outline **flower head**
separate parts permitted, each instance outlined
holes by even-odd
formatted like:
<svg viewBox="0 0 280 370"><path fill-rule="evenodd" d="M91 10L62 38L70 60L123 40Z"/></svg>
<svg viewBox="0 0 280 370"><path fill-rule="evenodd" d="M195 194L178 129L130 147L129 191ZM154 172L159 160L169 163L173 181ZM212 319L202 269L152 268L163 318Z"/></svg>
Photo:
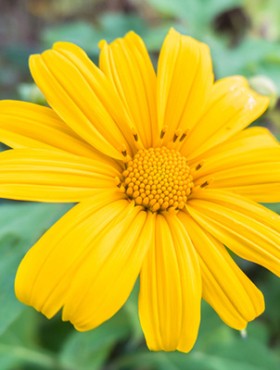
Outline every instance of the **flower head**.
<svg viewBox="0 0 280 370"><path fill-rule="evenodd" d="M77 329L82 331L92 329L107 320L123 306L140 273L139 315L148 346L152 350L172 350L189 351L194 345L199 327L201 298L205 299L229 326L240 330L264 311L263 295L240 269L229 254L227 247L241 257L262 265L276 274L280 275L280 217L256 202L275 202L280 200L280 147L275 138L263 127L246 127L266 110L269 100L251 90L246 80L238 75L214 82L210 55L208 46L171 29L162 45L156 74L142 39L132 32L110 44L101 41L99 69L78 46L64 42L56 43L52 49L31 57L30 66L34 80L47 99L50 107L15 101L0 102L0 134L3 142L13 148L0 154L0 196L13 199L50 202L78 202L28 252L19 266L15 286L18 299L51 317L62 309L63 320L70 320Z"/></svg>

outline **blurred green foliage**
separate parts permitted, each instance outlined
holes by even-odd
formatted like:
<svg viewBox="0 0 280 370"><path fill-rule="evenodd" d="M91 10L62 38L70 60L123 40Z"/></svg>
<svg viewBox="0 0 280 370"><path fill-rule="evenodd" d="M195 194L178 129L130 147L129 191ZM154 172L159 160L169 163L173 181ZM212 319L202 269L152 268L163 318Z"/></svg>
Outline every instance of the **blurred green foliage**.
<svg viewBox="0 0 280 370"><path fill-rule="evenodd" d="M1 204L0 223L0 370L7 370L135 370L278 370L280 366L280 288L276 278L257 266L245 263L241 265L265 294L267 305L265 313L257 320L249 325L246 338L224 325L210 307L203 303L202 324L198 341L193 351L187 355L176 353L153 353L146 349L137 314L137 287L123 309L112 319L94 331L79 334L68 323L64 323L57 317L49 321L33 310L20 304L13 295L13 283L17 265L26 251L54 221L71 206L6 202ZM261 121L279 136L280 124L279 102L280 78L280 4L278 0L115 0L100 1L96 0L2 0L0 4L0 98L18 98L44 103L41 96L32 83L28 70L28 56L51 46L53 42L60 40L75 42L86 50L94 61L98 62L98 43L100 39L112 40L131 30L138 32L144 39L155 62L165 34L171 26L184 33L192 35L210 45L213 57L215 73L217 78L233 74L242 74L248 77L263 76L275 87L275 104ZM279 205L268 206L280 213Z"/></svg>

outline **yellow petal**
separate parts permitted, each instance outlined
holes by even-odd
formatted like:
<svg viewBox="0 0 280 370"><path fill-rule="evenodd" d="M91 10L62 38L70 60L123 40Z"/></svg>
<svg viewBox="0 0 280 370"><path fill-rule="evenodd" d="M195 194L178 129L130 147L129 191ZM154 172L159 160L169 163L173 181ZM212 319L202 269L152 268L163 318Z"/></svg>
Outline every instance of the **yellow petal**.
<svg viewBox="0 0 280 370"><path fill-rule="evenodd" d="M90 145L80 138L71 130L67 126L52 109L27 102L15 101L0 101L0 133L1 141L7 145L14 148L23 148L60 149L69 153L90 157L93 157L95 150Z"/></svg>
<svg viewBox="0 0 280 370"><path fill-rule="evenodd" d="M260 184L248 185L244 185L236 187L229 187L228 190L231 190L237 193L253 200L257 202L270 203L275 203L279 202L280 197L279 194L279 182L277 183L272 182L270 183Z"/></svg>
<svg viewBox="0 0 280 370"><path fill-rule="evenodd" d="M214 170L227 167L227 162L231 157L233 164L240 162L240 158L248 152L251 153L251 151L279 147L279 144L275 137L271 134L269 130L263 127L259 127L255 126L255 127L248 128L238 133L224 142L205 152L201 155L190 160L189 161L190 165L194 167L203 161L203 165L199 173L206 174Z"/></svg>
<svg viewBox="0 0 280 370"><path fill-rule="evenodd" d="M276 140L266 129L254 127L243 131L224 143L207 152L203 155L204 159L201 157L192 162L192 167L196 169L199 162L203 163L199 170L194 172L193 176L195 183L203 183L211 178L209 188L221 188L233 191L259 202L267 202L280 201L280 145Z"/></svg>
<svg viewBox="0 0 280 370"><path fill-rule="evenodd" d="M277 183L280 190L280 147L276 150L260 150L255 153L255 158L253 156L254 152L244 158L244 165L236 166L227 170L219 171L213 173L213 183L210 185L214 188L226 188L230 190L238 190L239 186L252 186L260 184L262 185L272 183ZM251 163L247 163L251 160L252 162L256 159L256 155L260 155L260 163ZM280 196L278 193L278 201L280 201Z"/></svg>
<svg viewBox="0 0 280 370"><path fill-rule="evenodd" d="M58 42L53 45L54 49L58 51L70 60L80 71L90 86L115 122L121 132L126 139L127 145L130 146L129 153L135 150L137 146L133 140L133 125L120 98L115 90L114 83L89 59L84 51L74 44L67 42Z"/></svg>
<svg viewBox="0 0 280 370"><path fill-rule="evenodd" d="M133 32L129 32L124 38L119 38L108 45L104 40L100 44L101 49L100 58L100 67L109 78L115 86L131 120L135 124L135 128L141 141L146 148L152 145L153 136L157 137L155 98L156 86L156 77L154 69L145 46L141 38Z"/></svg>
<svg viewBox="0 0 280 370"><path fill-rule="evenodd" d="M162 143L168 143L173 137L174 133L178 130L184 132L192 128L202 112L213 82L213 75L211 58L208 46L190 37L182 35L171 28L164 42L160 53L158 65L157 101L158 107L158 117L160 129L168 128Z"/></svg>
<svg viewBox="0 0 280 370"><path fill-rule="evenodd" d="M119 171L109 163L105 156L103 161L90 159L85 157L80 157L60 151L41 149L15 149L5 151L0 153L0 197L18 200L24 200L54 202L77 202L92 196L98 191L105 188L110 189L116 188L115 177L119 175Z"/></svg>
<svg viewBox="0 0 280 370"><path fill-rule="evenodd" d="M243 258L261 265L270 270L277 275L280 275L280 216L262 206L236 194L220 190L209 189L196 191L194 195L196 197L189 202L187 208L189 212L198 223L206 230L235 253Z"/></svg>
<svg viewBox="0 0 280 370"><path fill-rule="evenodd" d="M203 297L214 309L225 323L234 328L240 330L245 328L248 322L252 320L263 312L264 308L264 301L262 293L256 287L238 267L220 242L204 230L187 214L180 213L179 217L186 227L197 252L200 258L200 264L203 281Z"/></svg>
<svg viewBox="0 0 280 370"><path fill-rule="evenodd" d="M172 351L177 349L184 352L188 352L193 346L197 336L200 319L201 281L198 259L192 243L182 223L178 220L176 216L167 216L157 215L155 226L154 242L153 246L148 253L141 271L140 280L139 311L141 324L143 328L148 347L152 350L159 350Z"/></svg>
<svg viewBox="0 0 280 370"><path fill-rule="evenodd" d="M114 119L110 113L113 107L107 107L111 104L117 111L116 102L103 99L107 92L105 82L103 85L100 81L105 79L101 71L91 63L92 68L90 71L84 60L80 58L80 53L83 53L78 47L73 47L72 54L62 52L61 43L59 48L46 51L40 55L33 55L30 59L30 67L32 75L36 83L44 94L48 102L55 111L68 126L87 142L100 151L116 159L123 159L121 152L125 150L129 152L130 148ZM99 90L104 89L101 95ZM94 87L97 79L96 90ZM77 48L80 52L75 52ZM87 58L85 54L83 58Z"/></svg>
<svg viewBox="0 0 280 370"><path fill-rule="evenodd" d="M64 319L70 319L75 326L81 330L89 329L99 324L116 312L124 302L131 289L139 272L142 260L149 245L149 220L144 243L144 236L140 238L140 234L146 222L146 213L141 211L140 207L129 206L126 200L118 200L118 195L108 191L98 194L89 201L78 204L65 215L31 248L22 261L16 274L15 288L18 299L28 305L32 306L50 318L54 315L64 306ZM79 305L85 301L85 305Z"/></svg>
<svg viewBox="0 0 280 370"><path fill-rule="evenodd" d="M94 238L91 245L92 250L86 259L77 271L69 292L65 300L65 305L63 311L63 320L70 320L78 330L83 331L88 330L99 325L103 322L111 317L124 304L128 297L139 274L143 261L148 249L152 248L154 227L153 214L143 211L141 207L136 207L132 204L126 203L124 206L109 224L107 215L99 217L96 213L96 220L92 224L94 231ZM94 225L99 225L100 219L108 222L102 230Z"/></svg>
<svg viewBox="0 0 280 370"><path fill-rule="evenodd" d="M206 151L223 142L245 128L263 113L267 109L269 102L268 98L259 95L254 91L249 88L247 80L239 76L235 76L222 79L215 83L211 93L211 98L208 102L204 110L203 114L198 121L194 128L189 134L182 147L182 153L190 159L197 157Z"/></svg>

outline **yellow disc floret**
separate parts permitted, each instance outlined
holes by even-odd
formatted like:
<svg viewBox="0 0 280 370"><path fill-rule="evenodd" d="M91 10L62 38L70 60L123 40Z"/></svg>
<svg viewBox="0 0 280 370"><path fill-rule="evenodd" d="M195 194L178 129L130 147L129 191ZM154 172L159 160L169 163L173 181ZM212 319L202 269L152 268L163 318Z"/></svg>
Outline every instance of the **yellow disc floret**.
<svg viewBox="0 0 280 370"><path fill-rule="evenodd" d="M186 158L180 154L177 150L169 149L165 147L160 148L140 149L132 160L127 163L127 167L123 172L122 182L128 198L133 199L137 205L141 205L153 212L183 209L191 192L193 185L193 181Z"/></svg>

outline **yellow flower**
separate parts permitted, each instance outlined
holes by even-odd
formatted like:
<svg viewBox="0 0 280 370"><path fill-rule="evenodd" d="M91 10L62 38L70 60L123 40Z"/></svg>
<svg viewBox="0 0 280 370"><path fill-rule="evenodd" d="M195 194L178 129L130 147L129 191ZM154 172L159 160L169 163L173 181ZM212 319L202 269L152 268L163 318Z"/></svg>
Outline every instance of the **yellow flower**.
<svg viewBox="0 0 280 370"><path fill-rule="evenodd" d="M280 275L280 217L256 202L275 202L280 200L280 147L274 137L263 127L245 128L263 113L270 102L250 89L246 80L238 75L214 82L210 55L208 46L171 29L162 45L156 74L142 40L132 32L108 45L105 41L100 43L100 66L95 66L80 48L70 43L58 42L52 49L31 57L30 66L35 82L44 94L51 108L15 101L3 101L0 105L0 135L3 142L13 148L0 154L0 197L32 201L78 203L48 231L29 251L19 266L15 286L18 300L34 307L50 318L62 308L63 320L70 320L77 330L84 331L96 327L114 315L126 301L140 273L139 316L148 346L151 350L188 351L194 346L199 326L201 296L213 307L224 322L238 330L244 329L247 323L264 311L263 295L238 267L229 254L227 247L241 257L261 265Z"/></svg>

